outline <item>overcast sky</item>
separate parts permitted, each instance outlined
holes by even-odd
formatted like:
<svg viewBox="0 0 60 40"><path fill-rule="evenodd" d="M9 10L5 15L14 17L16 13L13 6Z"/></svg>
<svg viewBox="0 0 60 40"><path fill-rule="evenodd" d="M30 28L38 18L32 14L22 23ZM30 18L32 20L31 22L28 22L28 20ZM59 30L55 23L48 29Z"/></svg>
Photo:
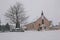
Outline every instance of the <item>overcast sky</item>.
<svg viewBox="0 0 60 40"><path fill-rule="evenodd" d="M42 9L43 11L45 16L48 20L52 20L54 24L58 24L60 21L60 0L0 0L0 19L2 20L2 24L8 23L4 20L6 20L5 16L4 16L7 11L9 8L9 7L13 5L17 2L19 2L23 4L27 15L30 16L28 20L28 22L32 22L38 19L41 15Z"/></svg>

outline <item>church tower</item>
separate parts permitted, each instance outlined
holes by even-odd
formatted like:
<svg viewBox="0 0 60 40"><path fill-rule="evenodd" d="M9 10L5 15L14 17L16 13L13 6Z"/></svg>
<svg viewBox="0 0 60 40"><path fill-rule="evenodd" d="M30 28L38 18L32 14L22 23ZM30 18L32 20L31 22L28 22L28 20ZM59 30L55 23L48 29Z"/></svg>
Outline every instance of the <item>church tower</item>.
<svg viewBox="0 0 60 40"><path fill-rule="evenodd" d="M43 10L41 14L42 20L42 24L44 24L44 17Z"/></svg>
<svg viewBox="0 0 60 40"><path fill-rule="evenodd" d="M41 24L39 28L39 30L43 30L47 28L46 27L44 23L45 23L44 19L45 19L43 12L42 10L41 17L41 22L40 20Z"/></svg>

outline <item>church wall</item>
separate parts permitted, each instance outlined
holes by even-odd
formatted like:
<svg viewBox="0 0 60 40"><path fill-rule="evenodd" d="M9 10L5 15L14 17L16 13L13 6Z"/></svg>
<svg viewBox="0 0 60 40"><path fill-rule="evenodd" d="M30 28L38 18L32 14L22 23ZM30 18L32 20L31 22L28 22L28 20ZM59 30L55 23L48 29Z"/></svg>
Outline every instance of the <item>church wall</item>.
<svg viewBox="0 0 60 40"><path fill-rule="evenodd" d="M36 21L35 22L35 29L38 29L42 23L42 18L41 17ZM46 29L50 28L49 27L49 22L45 17L44 22L45 26L46 24Z"/></svg>

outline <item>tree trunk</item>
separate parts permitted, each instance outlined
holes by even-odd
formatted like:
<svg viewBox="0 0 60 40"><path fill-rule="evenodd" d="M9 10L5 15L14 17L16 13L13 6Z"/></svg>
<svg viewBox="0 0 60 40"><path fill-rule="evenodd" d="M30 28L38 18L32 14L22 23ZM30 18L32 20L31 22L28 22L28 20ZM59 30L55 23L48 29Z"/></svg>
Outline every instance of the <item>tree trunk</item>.
<svg viewBox="0 0 60 40"><path fill-rule="evenodd" d="M16 28L20 28L20 23L18 21L16 24Z"/></svg>

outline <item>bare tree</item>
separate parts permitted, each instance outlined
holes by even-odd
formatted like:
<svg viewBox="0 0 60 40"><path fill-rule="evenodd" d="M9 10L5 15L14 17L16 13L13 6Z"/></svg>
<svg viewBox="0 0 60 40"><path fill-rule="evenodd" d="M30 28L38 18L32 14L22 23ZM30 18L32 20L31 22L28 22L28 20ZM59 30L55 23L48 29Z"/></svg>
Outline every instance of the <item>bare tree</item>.
<svg viewBox="0 0 60 40"><path fill-rule="evenodd" d="M16 3L15 5L11 6L9 10L7 11L6 16L6 18L7 16L10 21L10 23L14 23L16 26L16 28L20 28L20 24L24 22L28 17L25 16L25 12L22 4L20 3Z"/></svg>

